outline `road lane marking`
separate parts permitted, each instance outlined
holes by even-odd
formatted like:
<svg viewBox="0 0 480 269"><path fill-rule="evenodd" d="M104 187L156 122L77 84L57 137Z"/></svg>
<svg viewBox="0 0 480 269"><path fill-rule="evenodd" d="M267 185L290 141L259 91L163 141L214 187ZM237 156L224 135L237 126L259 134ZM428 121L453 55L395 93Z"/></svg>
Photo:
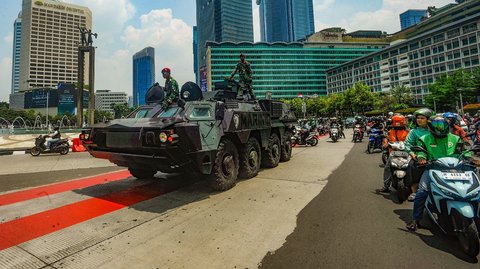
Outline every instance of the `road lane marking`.
<svg viewBox="0 0 480 269"><path fill-rule="evenodd" d="M182 186L182 183L175 186L165 186L152 188L157 184L153 183L106 195L82 201L39 213L0 224L0 251L31 240L77 224L118 210L140 202L142 202L153 198L176 190Z"/></svg>
<svg viewBox="0 0 480 269"><path fill-rule="evenodd" d="M72 190L84 188L104 183L107 183L127 178L132 175L126 170L122 170L122 171L104 174L92 177L65 182L57 183L40 187L22 191L19 191L2 195L0 195L0 206L3 206L28 200Z"/></svg>

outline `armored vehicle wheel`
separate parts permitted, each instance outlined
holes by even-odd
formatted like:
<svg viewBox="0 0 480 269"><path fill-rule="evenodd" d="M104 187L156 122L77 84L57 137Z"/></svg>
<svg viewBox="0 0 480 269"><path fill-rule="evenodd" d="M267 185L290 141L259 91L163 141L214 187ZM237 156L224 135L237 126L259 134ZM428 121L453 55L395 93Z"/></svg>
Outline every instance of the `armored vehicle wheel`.
<svg viewBox="0 0 480 269"><path fill-rule="evenodd" d="M240 160L239 177L248 179L253 177L257 175L260 168L261 160L261 154L260 147L259 143L255 137L250 137L245 146L240 150Z"/></svg>
<svg viewBox="0 0 480 269"><path fill-rule="evenodd" d="M292 152L292 148L293 146L291 140L291 133L287 132L285 134L285 143L282 147L280 159L281 162L286 162L290 160L291 158Z"/></svg>
<svg viewBox="0 0 480 269"><path fill-rule="evenodd" d="M273 133L270 137L269 140L269 144L267 149L262 152L262 165L263 167L272 168L278 166L278 164L280 160L281 150L281 146L280 141L277 134Z"/></svg>
<svg viewBox="0 0 480 269"><path fill-rule="evenodd" d="M214 163L213 171L209 178L209 184L211 188L215 190L222 191L227 190L235 186L238 175L239 167L239 157L238 152L234 144L229 140L225 139L220 142Z"/></svg>
<svg viewBox="0 0 480 269"><path fill-rule="evenodd" d="M156 173L156 171L152 170L148 170L133 168L128 168L129 172L135 177L138 179L148 179L153 178Z"/></svg>

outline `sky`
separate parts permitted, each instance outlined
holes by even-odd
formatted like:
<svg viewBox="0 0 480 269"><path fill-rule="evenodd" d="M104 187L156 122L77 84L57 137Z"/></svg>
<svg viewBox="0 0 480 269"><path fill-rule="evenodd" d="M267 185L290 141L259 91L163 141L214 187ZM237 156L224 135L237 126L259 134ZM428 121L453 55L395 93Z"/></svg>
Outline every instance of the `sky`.
<svg viewBox="0 0 480 269"><path fill-rule="evenodd" d="M161 84L165 83L160 72L163 67L170 67L172 71L172 76L176 78L180 85L188 81L194 81L193 64L192 29L196 22L195 0L63 0L62 2L72 3L89 7L93 16L93 31L98 33L98 39L93 42L96 47L96 90L106 89L114 91L122 91L132 96L132 55L144 48L150 46L155 48L156 80ZM348 31L363 30L381 30L391 34L400 30L399 14L408 9L426 8L431 5L439 7L455 1L451 0L313 0L314 4L315 27L316 31L329 27L342 27ZM1 0L0 18L0 101L8 101L8 96L11 90L11 79L13 36L13 23L21 8L21 0ZM253 17L255 41L260 41L258 7L253 0Z"/></svg>

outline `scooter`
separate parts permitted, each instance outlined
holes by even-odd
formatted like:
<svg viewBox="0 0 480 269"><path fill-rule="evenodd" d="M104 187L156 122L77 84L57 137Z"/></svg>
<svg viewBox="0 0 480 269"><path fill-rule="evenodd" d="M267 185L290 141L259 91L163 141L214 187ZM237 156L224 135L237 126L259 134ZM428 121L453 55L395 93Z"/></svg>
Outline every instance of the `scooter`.
<svg viewBox="0 0 480 269"><path fill-rule="evenodd" d="M376 148L377 149L382 149L382 132L380 129L372 128L371 127L369 134L369 142L367 146L367 152L370 154L374 152Z"/></svg>
<svg viewBox="0 0 480 269"><path fill-rule="evenodd" d="M362 125L357 124L354 126L354 130L352 142L356 143L357 142L362 142L363 136L363 130L361 126Z"/></svg>
<svg viewBox="0 0 480 269"><path fill-rule="evenodd" d="M30 150L30 154L33 156L38 156L42 153L60 153L61 155L65 155L69 153L69 148L68 139L61 139L55 142L54 142L50 145L50 149L47 148L45 144L47 136L49 135L39 135L35 140L35 146Z"/></svg>
<svg viewBox="0 0 480 269"><path fill-rule="evenodd" d="M403 141L397 142L389 142L390 153L388 159L390 161L390 165L392 174L392 187L396 189L396 193L399 203L403 203L407 199L411 192L411 184L410 180L407 180L407 170L411 157L405 150L405 145Z"/></svg>
<svg viewBox="0 0 480 269"><path fill-rule="evenodd" d="M316 136L316 132L312 131L310 131L308 137L304 139L303 141L301 137L303 134L302 131L297 131L296 134L291 137L291 141L292 147L296 146L297 145L305 145L316 146L318 143L318 139ZM303 132L307 132L309 131L304 130Z"/></svg>
<svg viewBox="0 0 480 269"><path fill-rule="evenodd" d="M427 166L429 176L431 180L430 187L430 192L425 205L426 211L435 224L437 224L444 233L456 236L464 252L471 257L476 257L479 253L480 247L478 227L480 227L479 205L480 199L480 181L475 171L475 167L462 158L464 153L458 158L446 157L431 161ZM415 145L411 150L427 152L426 150ZM479 151L480 147L475 147L471 151Z"/></svg>
<svg viewBox="0 0 480 269"><path fill-rule="evenodd" d="M331 138L333 142L337 142L339 138L339 129L336 127L331 127L330 130L330 138Z"/></svg>

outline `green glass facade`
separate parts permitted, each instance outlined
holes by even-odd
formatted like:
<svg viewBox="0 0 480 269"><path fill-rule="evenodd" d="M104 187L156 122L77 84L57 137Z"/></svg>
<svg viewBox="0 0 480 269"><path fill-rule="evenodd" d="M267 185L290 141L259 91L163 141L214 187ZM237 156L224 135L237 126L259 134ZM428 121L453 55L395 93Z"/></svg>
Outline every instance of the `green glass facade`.
<svg viewBox="0 0 480 269"><path fill-rule="evenodd" d="M287 99L294 98L299 94L306 96L327 95L326 78L326 70L381 49L386 45L331 43L266 43L262 42L258 43L209 42L207 52L208 81L210 91L215 82L223 80L225 76L229 76L239 60L240 53L246 53L246 60L250 62L253 75L253 89L258 98L264 98L267 91L272 92L272 98L277 99L283 98Z"/></svg>

